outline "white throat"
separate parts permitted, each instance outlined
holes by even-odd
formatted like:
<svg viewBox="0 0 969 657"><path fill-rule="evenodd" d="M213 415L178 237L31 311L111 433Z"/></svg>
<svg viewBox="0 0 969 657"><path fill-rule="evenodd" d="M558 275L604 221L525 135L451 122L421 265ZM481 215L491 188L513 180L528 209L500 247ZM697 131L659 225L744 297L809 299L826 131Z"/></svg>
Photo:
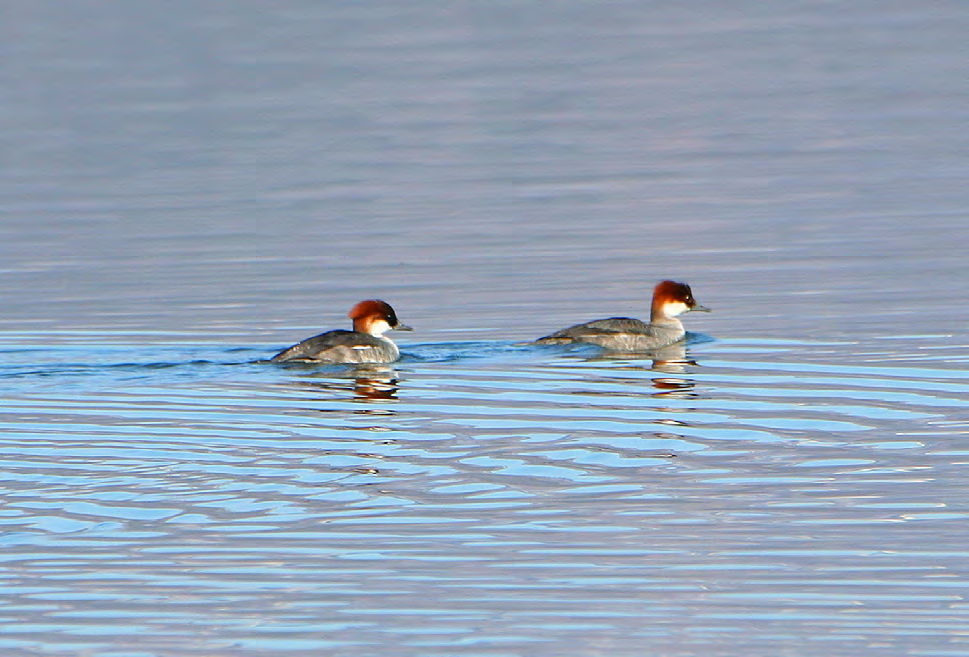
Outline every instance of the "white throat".
<svg viewBox="0 0 969 657"><path fill-rule="evenodd" d="M678 301L673 302L668 302L662 305L662 315L667 318L674 318L689 311L690 307L686 303Z"/></svg>
<svg viewBox="0 0 969 657"><path fill-rule="evenodd" d="M392 328L386 320L382 319L374 319L369 324L366 332L371 335L377 337L382 337L383 334Z"/></svg>

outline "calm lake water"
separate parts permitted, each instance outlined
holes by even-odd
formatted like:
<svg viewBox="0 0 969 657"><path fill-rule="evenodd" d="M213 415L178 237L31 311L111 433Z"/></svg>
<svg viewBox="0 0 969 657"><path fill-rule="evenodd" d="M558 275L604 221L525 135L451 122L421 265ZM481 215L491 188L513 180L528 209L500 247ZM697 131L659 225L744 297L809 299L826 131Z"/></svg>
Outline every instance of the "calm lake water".
<svg viewBox="0 0 969 657"><path fill-rule="evenodd" d="M822 3L495 2L63 3L42 0L3 6L0 131L0 654L152 657L257 655L692 656L966 655L969 651L969 184L969 4L892 2ZM663 277L687 280L710 315L685 316L690 341L655 360L522 344L568 324L610 315L646 316L651 286ZM258 361L311 334L346 325L349 306L369 297L385 298L416 332L396 335L405 357L391 367L278 366Z"/></svg>

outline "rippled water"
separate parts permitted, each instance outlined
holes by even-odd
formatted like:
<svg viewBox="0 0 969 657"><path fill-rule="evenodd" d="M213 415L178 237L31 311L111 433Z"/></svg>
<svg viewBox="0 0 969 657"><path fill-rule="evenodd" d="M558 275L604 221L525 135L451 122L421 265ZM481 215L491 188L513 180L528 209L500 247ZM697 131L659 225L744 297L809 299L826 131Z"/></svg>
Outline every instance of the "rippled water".
<svg viewBox="0 0 969 657"><path fill-rule="evenodd" d="M960 3L766 3L398 2L69 3L32 0L3 7L0 94L0 656L231 657L237 655L714 656L961 656L969 653L969 447L969 303L969 159L966 46L969 8ZM525 344L558 328L599 317L646 314L648 290L660 278L684 279L713 314L686 317L690 343L646 359ZM280 349L324 329L345 327L350 306L371 296L387 299L415 333L398 335L404 358L391 368L284 366L261 362Z"/></svg>
<svg viewBox="0 0 969 657"><path fill-rule="evenodd" d="M969 641L966 546L966 370L936 367L932 360L896 365L838 358L857 352L852 345L775 340L699 340L669 360L603 359L589 353L496 342L412 344L396 368L301 367L254 362L276 346L240 344L230 348L192 336L67 333L43 336L50 347L39 350L35 335L5 335L3 397L3 649L91 655L120 644L135 654L231 655L243 651L328 654L634 654L637 645L654 654L766 654L791 643L781 654L824 654L888 650L894 654L961 654Z"/></svg>

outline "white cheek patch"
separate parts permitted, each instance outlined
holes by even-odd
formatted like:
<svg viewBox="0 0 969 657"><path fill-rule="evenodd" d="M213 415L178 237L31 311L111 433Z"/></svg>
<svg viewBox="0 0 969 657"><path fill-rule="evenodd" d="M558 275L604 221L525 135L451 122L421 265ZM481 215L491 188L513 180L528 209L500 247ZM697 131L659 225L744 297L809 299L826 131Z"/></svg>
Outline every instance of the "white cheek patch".
<svg viewBox="0 0 969 657"><path fill-rule="evenodd" d="M677 316L686 312L690 310L689 306L682 302L670 302L665 305L665 311L668 316Z"/></svg>
<svg viewBox="0 0 969 657"><path fill-rule="evenodd" d="M371 322L369 329L369 333L376 336L379 336L391 329L391 327L387 321L382 319L378 319Z"/></svg>

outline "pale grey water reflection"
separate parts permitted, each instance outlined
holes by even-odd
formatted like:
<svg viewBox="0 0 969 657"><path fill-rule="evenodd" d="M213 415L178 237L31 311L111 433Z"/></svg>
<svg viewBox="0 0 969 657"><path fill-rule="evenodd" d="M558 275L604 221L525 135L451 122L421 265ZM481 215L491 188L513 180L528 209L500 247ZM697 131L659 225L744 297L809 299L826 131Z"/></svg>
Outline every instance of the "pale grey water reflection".
<svg viewBox="0 0 969 657"><path fill-rule="evenodd" d="M68 3L34 0L3 5L0 45L0 654L105 657L280 655L912 655L964 655L969 649L967 505L969 186L966 38L969 6L907 3L401 2ZM692 339L685 349L636 358L523 344L564 325L612 315L646 316L651 286L661 278L683 279L713 314L685 318ZM388 368L278 366L259 361L321 329L345 327L350 305L370 296L387 299L417 332L398 337L405 358Z"/></svg>

